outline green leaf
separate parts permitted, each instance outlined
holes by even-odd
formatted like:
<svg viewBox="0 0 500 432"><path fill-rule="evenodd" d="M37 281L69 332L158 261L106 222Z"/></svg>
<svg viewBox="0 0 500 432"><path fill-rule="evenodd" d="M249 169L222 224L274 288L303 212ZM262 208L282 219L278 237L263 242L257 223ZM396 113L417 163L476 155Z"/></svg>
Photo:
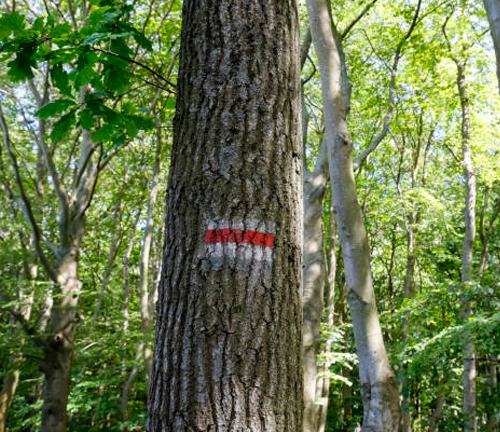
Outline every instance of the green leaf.
<svg viewBox="0 0 500 432"><path fill-rule="evenodd" d="M75 110L71 110L69 113L63 116L55 123L52 131L50 135L51 140L55 142L60 142L71 130L75 122L76 118L75 114Z"/></svg>
<svg viewBox="0 0 500 432"><path fill-rule="evenodd" d="M42 31L44 27L44 20L41 16L34 21L34 22L31 27L31 31L32 30L38 33Z"/></svg>
<svg viewBox="0 0 500 432"><path fill-rule="evenodd" d="M129 117L133 117L135 123L139 129L144 130L149 130L154 128L155 127L155 123L153 118L151 117L142 116L134 115L136 116L131 116Z"/></svg>
<svg viewBox="0 0 500 432"><path fill-rule="evenodd" d="M124 121L126 132L129 136L133 138L134 137L138 134L139 130L139 129L135 121L134 116L124 116Z"/></svg>
<svg viewBox="0 0 500 432"><path fill-rule="evenodd" d="M87 108L80 112L79 120L78 124L84 129L89 131L94 127L95 123L95 117L93 111Z"/></svg>
<svg viewBox="0 0 500 432"><path fill-rule="evenodd" d="M62 64L57 64L52 67L51 72L51 76L53 84L58 88L61 93L67 96L71 96L71 87L69 81L69 76L67 72L63 68Z"/></svg>
<svg viewBox="0 0 500 432"><path fill-rule="evenodd" d="M49 37L52 39L57 39L66 38L72 31L71 27L69 23L64 23L58 25L51 29L49 33Z"/></svg>
<svg viewBox="0 0 500 432"><path fill-rule="evenodd" d="M138 43L141 48L145 48L146 50L151 51L152 49L152 45L149 39L146 38L144 34L136 29L133 29L133 36L136 42Z"/></svg>
<svg viewBox="0 0 500 432"><path fill-rule="evenodd" d="M36 45L35 41L31 41L22 43L16 53L16 58L7 64L9 68L8 74L11 79L15 82L33 78L34 77L33 73L32 68L36 67L36 62L33 58L36 51Z"/></svg>
<svg viewBox="0 0 500 432"><path fill-rule="evenodd" d="M96 129L96 130L92 135L92 140L95 142L106 142L110 140L111 140L114 130L114 126L111 124L107 123L102 126Z"/></svg>
<svg viewBox="0 0 500 432"><path fill-rule="evenodd" d="M0 39L4 39L10 36L12 32L17 35L23 31L24 31L25 27L24 19L25 19L24 15L21 15L17 12L9 14L4 14L0 19Z"/></svg>
<svg viewBox="0 0 500 432"><path fill-rule="evenodd" d="M60 99L49 103L45 105L36 112L35 115L42 119L46 119L50 117L53 117L66 111L70 107L75 105L74 101L66 99Z"/></svg>
<svg viewBox="0 0 500 432"><path fill-rule="evenodd" d="M94 69L94 65L96 64L97 60L97 56L94 52L86 51L79 57L75 74L75 81L74 85L76 89L86 84L89 84L97 74Z"/></svg>

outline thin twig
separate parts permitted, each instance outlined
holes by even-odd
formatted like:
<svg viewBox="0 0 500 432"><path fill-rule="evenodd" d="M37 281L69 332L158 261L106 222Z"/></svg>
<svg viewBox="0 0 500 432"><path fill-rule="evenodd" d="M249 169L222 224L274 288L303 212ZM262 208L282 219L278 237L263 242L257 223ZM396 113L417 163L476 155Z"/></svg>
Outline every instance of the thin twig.
<svg viewBox="0 0 500 432"><path fill-rule="evenodd" d="M95 51L101 52L105 54L114 56L123 60L137 65L143 68L151 73L158 78L165 82L170 86L175 89L177 87L166 78L148 66L140 62L122 55L115 53L111 51L95 47L90 48ZM165 90L175 95L175 91L167 89Z"/></svg>
<svg viewBox="0 0 500 432"><path fill-rule="evenodd" d="M367 5L362 11L347 27L341 34L341 39L344 39L347 35L352 29L362 18L375 4L378 0L372 0L372 2Z"/></svg>

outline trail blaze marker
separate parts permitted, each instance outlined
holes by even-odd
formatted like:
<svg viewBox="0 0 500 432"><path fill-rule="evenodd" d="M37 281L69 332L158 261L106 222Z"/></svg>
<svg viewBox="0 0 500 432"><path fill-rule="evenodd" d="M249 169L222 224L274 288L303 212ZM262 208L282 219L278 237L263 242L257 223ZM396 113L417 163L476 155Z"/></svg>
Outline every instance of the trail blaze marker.
<svg viewBox="0 0 500 432"><path fill-rule="evenodd" d="M253 267L260 267L263 262L269 269L272 262L272 253L275 241L275 226L273 222L252 219L248 220L222 220L210 222L204 236L205 250L205 256L211 264L211 270L220 270L224 265L244 271L248 271Z"/></svg>
<svg viewBox="0 0 500 432"><path fill-rule="evenodd" d="M265 247L273 247L275 234L249 230L245 231L241 229L236 229L224 228L222 229L211 229L207 230L205 240L206 244L212 244L221 243L225 244L229 243L246 244Z"/></svg>

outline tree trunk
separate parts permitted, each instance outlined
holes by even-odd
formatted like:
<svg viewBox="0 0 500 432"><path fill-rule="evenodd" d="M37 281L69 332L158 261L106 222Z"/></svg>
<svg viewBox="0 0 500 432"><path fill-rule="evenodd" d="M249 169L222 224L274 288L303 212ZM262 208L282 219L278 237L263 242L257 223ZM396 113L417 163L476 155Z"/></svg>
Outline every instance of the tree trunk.
<svg viewBox="0 0 500 432"><path fill-rule="evenodd" d="M359 361L360 381L364 411L363 432L390 432L399 430L401 421L399 394L395 377L388 360L384 344L376 306L371 274L369 245L360 207L358 201L352 166L351 147L348 136L345 104L342 93L341 63L339 53L333 37L327 6L325 0L307 0L312 37L319 63L322 85L323 104L333 200L335 209L340 240L344 258L344 266L348 292L348 301L350 306Z"/></svg>
<svg viewBox="0 0 500 432"><path fill-rule="evenodd" d="M500 88L500 0L483 0L487 14L495 50L497 67L497 76L499 84L499 90Z"/></svg>
<svg viewBox="0 0 500 432"><path fill-rule="evenodd" d="M324 250L323 201L328 180L328 162L325 142L322 141L314 172L309 172L304 166L304 261L303 284L303 329L302 356L304 379L304 417L303 432L317 432L317 412L316 401L317 379L317 362L320 346L320 325L323 309L323 291L327 275Z"/></svg>
<svg viewBox="0 0 500 432"><path fill-rule="evenodd" d="M492 397L496 394L497 390L498 383L497 374L498 360L493 354L490 358L490 363L487 367L487 373L488 395ZM487 414L487 425L486 432L498 432L498 418L500 414L500 406L492 406Z"/></svg>
<svg viewBox="0 0 500 432"><path fill-rule="evenodd" d="M153 241L154 217L154 210L159 187L159 174L161 147L161 132L159 120L156 118L156 140L155 161L151 181L151 186L147 206L147 215L146 224L140 258L139 268L140 270L140 301L141 325L143 336L143 356L146 375L146 381L149 386L151 374L153 358L152 359L151 334L153 317L150 311L150 297L148 288L149 282L148 278L149 272L151 246Z"/></svg>
<svg viewBox="0 0 500 432"><path fill-rule="evenodd" d="M48 335L44 340L44 359L41 365L41 369L44 374L42 418L41 432L64 432L67 428L67 419L66 408L69 396L76 316L76 308L81 287L81 283L78 277L78 256L76 252L70 250L65 253L58 268L58 282L55 287L54 300L54 305L52 309L48 329Z"/></svg>
<svg viewBox="0 0 500 432"><path fill-rule="evenodd" d="M147 431L209 431L296 432L302 429L301 321L302 239L300 84L297 4L294 0L186 0L183 4L183 17L177 107L167 201L163 275L159 290L155 350L148 411Z"/></svg>
<svg viewBox="0 0 500 432"><path fill-rule="evenodd" d="M417 226L420 218L420 214L414 199L410 197L411 207L407 215L407 223L406 227L407 237L407 255L406 272L404 280L404 295L405 299L410 299L414 297L415 293L415 281L416 253L415 249L416 245ZM412 421L410 409L411 398L410 395L410 388L407 373L407 368L405 365L403 370L402 389L403 427L403 432L412 432ZM418 125L418 138L412 154L411 189L417 188L417 183L422 146L423 120L421 115ZM407 339L409 332L409 321L406 313L403 319L403 337ZM423 183L425 183L425 160L424 162ZM429 143L432 136L432 132L429 138ZM425 158L426 152L424 152L424 160Z"/></svg>
<svg viewBox="0 0 500 432"><path fill-rule="evenodd" d="M444 406L445 400L445 394L444 383L442 388L440 388L440 389L436 403L436 407L433 412L430 420L428 432L435 432L437 429L438 424L441 418Z"/></svg>
<svg viewBox="0 0 500 432"><path fill-rule="evenodd" d="M329 271L327 283L327 289L325 294L326 324L329 331L333 331L334 325L335 303L335 284L337 263L336 260L336 229L334 213L332 207L330 210L330 234L329 257ZM318 395L321 401L317 411L318 423L317 428L317 432L325 432L329 402L330 385L329 368L330 364L325 362L321 369L322 376L317 387L319 390ZM332 348L332 338L328 338L325 348L325 352L329 353Z"/></svg>
<svg viewBox="0 0 500 432"><path fill-rule="evenodd" d="M461 128L462 142L463 171L466 182L466 197L464 213L465 221L465 231L463 243L461 278L466 291L472 278L473 262L473 248L476 231L475 213L476 197L476 183L470 147L470 106L466 86L465 63L454 59L457 67L457 81L462 113L462 124ZM471 335L467 335L464 349L464 366L463 385L464 391L463 398L464 432L477 432L476 403L476 355ZM472 313L472 301L464 296L463 318L467 321Z"/></svg>
<svg viewBox="0 0 500 432"><path fill-rule="evenodd" d="M43 338L44 358L40 367L44 375L41 432L65 432L67 428L67 414L66 410L70 389L71 372L78 301L82 286L78 273L80 249L85 231L86 217L86 211L91 202L93 186L97 180L91 155L93 146L89 132L83 130L81 143L80 160L78 166L82 173L80 182L71 202L66 202L67 208L61 212L59 223L60 239L61 243L57 252L58 264L52 275L55 283L54 304L51 310L47 336Z"/></svg>
<svg viewBox="0 0 500 432"><path fill-rule="evenodd" d="M15 394L19 382L20 372L20 363L22 359L22 352L16 352L10 358L0 391L0 432L4 432L6 429L7 420L9 409ZM17 308L17 311L25 322L29 322L34 298L34 290L32 285L29 293L26 293L21 280L19 291L19 296L18 301L22 303L22 306ZM27 263L24 270L26 282L36 278L37 270L37 266L32 263ZM16 325L16 320L12 317L12 326L8 330L24 332ZM18 347L23 348L25 341L24 334L21 334Z"/></svg>

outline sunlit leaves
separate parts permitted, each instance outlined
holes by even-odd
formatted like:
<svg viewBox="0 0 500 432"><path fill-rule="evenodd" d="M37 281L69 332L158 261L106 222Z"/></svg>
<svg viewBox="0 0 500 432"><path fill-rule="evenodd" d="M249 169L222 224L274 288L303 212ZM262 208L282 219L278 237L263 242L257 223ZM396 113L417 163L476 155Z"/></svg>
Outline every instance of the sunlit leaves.
<svg viewBox="0 0 500 432"><path fill-rule="evenodd" d="M53 117L62 113L70 107L75 105L74 101L66 99L59 99L55 101L47 104L37 111L36 115L42 119L46 119L50 117Z"/></svg>
<svg viewBox="0 0 500 432"><path fill-rule="evenodd" d="M132 77L131 66L131 59L134 53L130 46L130 41L136 41L141 48L151 49L151 42L127 20L126 15L133 9L125 3L109 1L94 2L96 6L88 17L87 25L76 31L68 22L57 24L52 16L45 18L39 17L29 26L24 16L17 13L5 14L0 18L0 53L6 54L2 61L7 61L8 75L13 82L25 81L34 78L34 70L45 62L49 68L52 85L58 89L62 97L46 105L37 112L38 117L46 120L55 119L50 137L55 141L61 141L76 123L93 133L98 142L121 141L135 137L140 130L151 127L151 123L148 119L140 120L141 115L137 113L120 118L121 113L107 106L108 102L129 91ZM87 106L73 107L81 89L86 86L94 90L85 102Z"/></svg>

